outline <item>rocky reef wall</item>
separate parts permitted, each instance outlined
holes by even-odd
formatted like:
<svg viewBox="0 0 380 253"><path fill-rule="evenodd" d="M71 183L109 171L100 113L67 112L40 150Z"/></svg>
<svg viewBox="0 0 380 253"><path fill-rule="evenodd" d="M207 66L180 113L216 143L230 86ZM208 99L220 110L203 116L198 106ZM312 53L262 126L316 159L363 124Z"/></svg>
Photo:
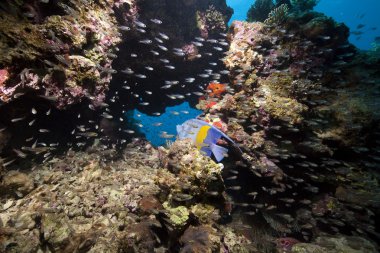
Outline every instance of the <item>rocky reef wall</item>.
<svg viewBox="0 0 380 253"><path fill-rule="evenodd" d="M20 158L28 155L21 150L27 148L32 155L66 150L71 147L80 148L89 144L97 137L106 144L115 143L120 146L131 139L131 135L120 130L125 130L124 115L126 110L136 108L149 113L162 112L166 106L181 103L185 97L183 93L189 93L193 104L198 103L198 96L192 95L192 91L199 90L197 86L182 87L173 81L195 72L201 73L207 62L222 56L218 51L207 59L200 59L200 50L193 43L195 35L207 39L226 31L226 24L232 12L223 1L72 1L6 1L1 4L0 14L3 21L1 25L0 94L1 101L0 112L0 124L2 135L1 147L3 155L10 158L7 162L13 160L13 156ZM54 145L43 152L36 151L32 144L38 140L37 144ZM173 82L173 88L165 97L162 87L167 82ZM150 45L152 40L161 46ZM174 100L172 94L177 94ZM180 50L173 52L173 48Z"/></svg>
<svg viewBox="0 0 380 253"><path fill-rule="evenodd" d="M230 91L216 103L202 102L199 106L208 112L204 118L217 123L243 149L242 160L226 168L226 188L233 198L237 217L246 224L253 223L256 228L266 223L269 228L266 233L285 233L289 236L281 242L291 245L300 239L307 240L323 232L361 235L365 235L376 241L379 235L377 206L379 202L377 182L379 178L376 169L379 165L378 153L379 147L378 134L379 114L378 94L379 84L378 59L370 52L360 52L347 42L349 32L347 26L335 22L322 14L310 11L302 12L288 12L285 8L285 12L273 11L273 18L261 23L234 21L229 30L230 49L223 61L230 71ZM359 208L363 219L354 219L355 208ZM292 251L292 246L284 246L278 243L279 250ZM364 56L368 59L360 64ZM254 235L253 242L260 237ZM358 190L362 194L353 194Z"/></svg>

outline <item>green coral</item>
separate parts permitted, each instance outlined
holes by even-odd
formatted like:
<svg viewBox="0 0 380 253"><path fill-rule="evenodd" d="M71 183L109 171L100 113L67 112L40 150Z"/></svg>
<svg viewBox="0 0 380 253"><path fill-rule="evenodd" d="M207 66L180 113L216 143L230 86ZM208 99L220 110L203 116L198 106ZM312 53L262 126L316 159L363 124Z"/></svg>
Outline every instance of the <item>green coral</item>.
<svg viewBox="0 0 380 253"><path fill-rule="evenodd" d="M163 206L168 213L169 218L171 225L172 225L179 228L183 227L186 225L189 218L189 210L184 206L171 207L169 203L164 201Z"/></svg>
<svg viewBox="0 0 380 253"><path fill-rule="evenodd" d="M300 103L296 100L291 98L282 97L274 95L270 95L272 96L268 96L264 109L270 113L272 117L293 124L297 124L301 123L303 119L302 114L307 110L307 106Z"/></svg>
<svg viewBox="0 0 380 253"><path fill-rule="evenodd" d="M278 25L282 24L286 19L288 15L289 8L287 4L283 4L281 5L270 12L267 19L263 22L266 24L271 26Z"/></svg>
<svg viewBox="0 0 380 253"><path fill-rule="evenodd" d="M195 216L199 222L205 224L209 222L215 209L213 206L206 204L197 204L191 207L191 213L195 215Z"/></svg>

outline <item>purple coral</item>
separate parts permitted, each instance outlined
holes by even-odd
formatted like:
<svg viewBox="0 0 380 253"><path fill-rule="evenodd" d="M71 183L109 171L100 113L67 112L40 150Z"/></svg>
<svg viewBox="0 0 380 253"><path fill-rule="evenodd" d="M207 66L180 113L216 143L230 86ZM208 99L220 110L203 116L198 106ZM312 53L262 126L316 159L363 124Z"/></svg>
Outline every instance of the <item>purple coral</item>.
<svg viewBox="0 0 380 253"><path fill-rule="evenodd" d="M198 52L198 48L193 44L187 44L183 46L182 49L186 56L186 59L191 61L197 58Z"/></svg>

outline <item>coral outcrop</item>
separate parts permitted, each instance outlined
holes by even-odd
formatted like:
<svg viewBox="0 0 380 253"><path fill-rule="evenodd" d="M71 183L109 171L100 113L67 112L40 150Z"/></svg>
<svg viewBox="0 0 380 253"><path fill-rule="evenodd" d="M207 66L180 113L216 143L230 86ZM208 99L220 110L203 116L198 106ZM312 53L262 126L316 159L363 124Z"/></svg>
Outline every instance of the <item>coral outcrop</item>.
<svg viewBox="0 0 380 253"><path fill-rule="evenodd" d="M0 66L7 71L9 78L1 82L0 95L2 102L9 102L23 94L34 94L48 98L53 101L57 108L64 108L69 105L79 103L85 98L92 100L96 104L104 102L105 92L108 88L112 72L111 66L116 47L120 40L120 36L113 8L117 8L117 1L86 1L73 1L68 2L60 1L45 2L39 1L6 1L2 4L0 13L2 21L0 26L1 30L1 51Z"/></svg>
<svg viewBox="0 0 380 253"><path fill-rule="evenodd" d="M376 127L379 123L377 96L373 89L378 87L378 73L374 70L379 63L374 63L370 66L360 60L364 56L347 42L348 28L319 13L309 12L311 5L302 11L290 8L289 13L273 26L269 24L234 21L229 30L230 48L223 61L230 71L230 82L229 93L216 100L209 99L210 107L206 99L198 105L207 112L204 119L217 118L226 124L225 131L243 150L243 162L238 162L231 168L224 166L229 179L226 183L227 191L235 201L232 210L236 210L238 219L247 220L254 227L262 227L262 223L257 222L258 218L265 220L270 230L298 236L305 241L317 236L323 231L331 233L351 233L368 238L378 238L374 217L377 215L378 173L373 170L378 164L378 157L375 153L380 144L370 139L377 135ZM279 248L289 250L300 240L289 236ZM359 202L368 204L360 211L355 209ZM270 247L263 242L255 244L257 248ZM351 218L358 214L364 212L363 217L356 219ZM239 217L242 212L247 218ZM365 229L367 221L371 225ZM251 241L259 241L255 236ZM363 65L369 66L365 71ZM354 191L353 184L358 186Z"/></svg>

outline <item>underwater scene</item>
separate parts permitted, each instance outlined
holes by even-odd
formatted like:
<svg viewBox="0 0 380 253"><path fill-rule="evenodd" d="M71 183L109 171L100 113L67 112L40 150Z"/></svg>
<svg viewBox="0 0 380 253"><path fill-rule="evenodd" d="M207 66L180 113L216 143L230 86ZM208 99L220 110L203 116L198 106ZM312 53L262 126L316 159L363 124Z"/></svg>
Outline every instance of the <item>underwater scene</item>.
<svg viewBox="0 0 380 253"><path fill-rule="evenodd" d="M33 0L0 0L0 252L21 253L271 253L376 253L380 251L380 0Z"/></svg>

